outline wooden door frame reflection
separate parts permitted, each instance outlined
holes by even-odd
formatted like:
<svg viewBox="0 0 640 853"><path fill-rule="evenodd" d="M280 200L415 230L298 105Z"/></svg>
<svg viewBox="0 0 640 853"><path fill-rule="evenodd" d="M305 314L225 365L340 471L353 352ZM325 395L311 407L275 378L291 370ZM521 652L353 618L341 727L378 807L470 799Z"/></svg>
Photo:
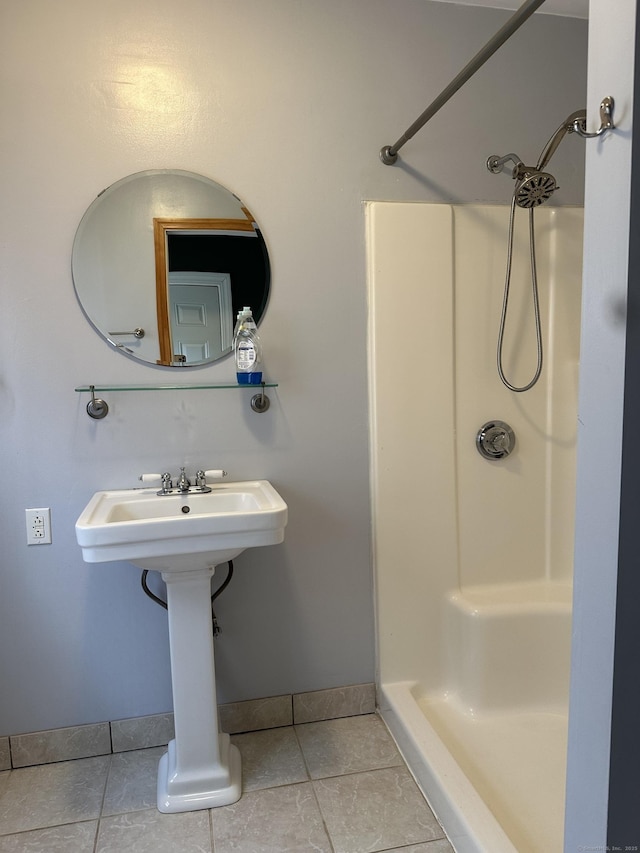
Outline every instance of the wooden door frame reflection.
<svg viewBox="0 0 640 853"><path fill-rule="evenodd" d="M168 234L176 232L203 232L207 233L224 232L255 232L255 227L249 211L245 211L247 219L177 219L153 218L156 286L156 302L160 358L158 364L169 366L175 363L170 328L168 270Z"/></svg>

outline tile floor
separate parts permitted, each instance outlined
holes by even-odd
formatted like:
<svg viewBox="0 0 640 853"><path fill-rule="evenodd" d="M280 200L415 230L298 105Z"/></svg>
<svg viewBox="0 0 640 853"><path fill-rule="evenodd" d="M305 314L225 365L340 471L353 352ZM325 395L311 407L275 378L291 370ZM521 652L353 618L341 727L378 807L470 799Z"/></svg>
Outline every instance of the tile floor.
<svg viewBox="0 0 640 853"><path fill-rule="evenodd" d="M155 807L156 768L163 748L146 749L0 772L0 853L231 853L373 853L379 851L401 853L454 853L407 769L382 721L374 714L364 715L235 735L231 738L241 751L243 762L243 797L235 804L215 809L172 815L159 814Z"/></svg>

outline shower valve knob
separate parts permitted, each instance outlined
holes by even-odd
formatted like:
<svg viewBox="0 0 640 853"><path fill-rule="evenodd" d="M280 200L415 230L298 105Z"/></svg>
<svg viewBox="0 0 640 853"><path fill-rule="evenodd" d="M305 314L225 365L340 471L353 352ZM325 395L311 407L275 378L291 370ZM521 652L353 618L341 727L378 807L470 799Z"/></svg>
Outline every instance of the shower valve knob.
<svg viewBox="0 0 640 853"><path fill-rule="evenodd" d="M479 452L484 458L492 460L500 459L509 455L515 447L515 434L512 429L507 423L495 420L487 422L481 427L476 436L476 446Z"/></svg>

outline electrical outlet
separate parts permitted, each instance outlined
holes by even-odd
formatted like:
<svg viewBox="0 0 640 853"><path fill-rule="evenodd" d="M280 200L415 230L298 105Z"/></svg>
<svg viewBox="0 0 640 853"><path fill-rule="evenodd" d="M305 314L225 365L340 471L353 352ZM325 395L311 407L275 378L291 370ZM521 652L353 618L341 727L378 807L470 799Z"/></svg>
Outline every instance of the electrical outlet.
<svg viewBox="0 0 640 853"><path fill-rule="evenodd" d="M52 540L51 537L51 517L49 508L34 508L25 510L26 517L27 539L27 545L42 544L50 544Z"/></svg>

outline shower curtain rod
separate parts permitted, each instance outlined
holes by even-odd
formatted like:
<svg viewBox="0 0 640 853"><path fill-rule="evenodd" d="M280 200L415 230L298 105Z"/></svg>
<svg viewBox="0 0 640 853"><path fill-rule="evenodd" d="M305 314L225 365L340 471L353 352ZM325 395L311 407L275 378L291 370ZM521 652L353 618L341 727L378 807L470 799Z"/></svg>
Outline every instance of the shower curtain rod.
<svg viewBox="0 0 640 853"><path fill-rule="evenodd" d="M420 130L435 114L467 81L517 30L546 0L527 0L492 38L471 60L453 80L394 144L390 146L384 146L380 152L380 158L385 165L391 165L396 162L400 148Z"/></svg>

